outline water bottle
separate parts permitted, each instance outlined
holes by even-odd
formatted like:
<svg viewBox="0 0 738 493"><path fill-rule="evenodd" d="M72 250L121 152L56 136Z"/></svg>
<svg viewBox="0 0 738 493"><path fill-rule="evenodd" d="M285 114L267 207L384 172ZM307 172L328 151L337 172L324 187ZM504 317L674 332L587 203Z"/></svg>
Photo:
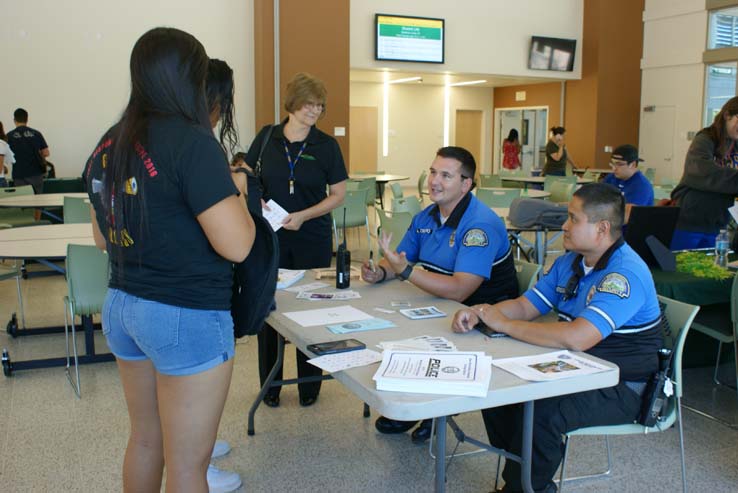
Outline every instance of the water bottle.
<svg viewBox="0 0 738 493"><path fill-rule="evenodd" d="M723 268L727 268L728 259L729 243L729 238L728 233L726 229L721 229L716 239L715 248L715 264Z"/></svg>

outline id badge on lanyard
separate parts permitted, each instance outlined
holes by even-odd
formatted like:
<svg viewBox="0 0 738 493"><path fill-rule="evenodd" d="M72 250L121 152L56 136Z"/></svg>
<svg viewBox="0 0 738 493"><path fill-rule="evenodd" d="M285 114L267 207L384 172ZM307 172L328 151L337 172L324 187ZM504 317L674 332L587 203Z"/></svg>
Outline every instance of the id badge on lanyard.
<svg viewBox="0 0 738 493"><path fill-rule="evenodd" d="M294 196L294 191L295 179L294 170L297 163L305 150L307 143L306 141L302 143L301 147L294 160L292 158L290 154L288 145L286 140L283 140L283 143L286 157L289 167L290 171L289 180L289 194Z"/></svg>

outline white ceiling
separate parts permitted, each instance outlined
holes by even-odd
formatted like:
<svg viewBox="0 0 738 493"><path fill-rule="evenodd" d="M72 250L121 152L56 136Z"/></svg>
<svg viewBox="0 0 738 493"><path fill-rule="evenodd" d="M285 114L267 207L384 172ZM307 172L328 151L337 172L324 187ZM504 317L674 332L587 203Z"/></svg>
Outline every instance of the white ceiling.
<svg viewBox="0 0 738 493"><path fill-rule="evenodd" d="M451 84L468 81L481 80L486 80L487 82L473 85L469 87L498 87L553 82L559 81L560 79L528 77L519 77L503 76L488 74L448 74L436 72L432 73L419 71L415 72L376 70L352 69L350 72L350 82L357 82L383 83L385 79L385 73L390 72L390 80L395 80L419 76L423 79L419 82L408 82L407 84L420 84L439 86L445 86L447 78Z"/></svg>

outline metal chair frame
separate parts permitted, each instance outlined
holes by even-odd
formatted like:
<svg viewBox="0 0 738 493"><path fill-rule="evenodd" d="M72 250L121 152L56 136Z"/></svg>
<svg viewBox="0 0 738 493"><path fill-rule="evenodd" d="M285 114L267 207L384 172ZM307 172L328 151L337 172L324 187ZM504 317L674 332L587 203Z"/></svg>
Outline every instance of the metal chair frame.
<svg viewBox="0 0 738 493"><path fill-rule="evenodd" d="M671 377L674 383L674 393L666 402L666 411L653 428L637 424L627 424L591 427L574 430L566 434L564 438L564 450L559 481L559 493L563 490L564 483L573 481L606 477L611 474L611 453L608 435L645 434L667 430L677 422L678 426L681 466L681 473L683 492L687 491L683 430L681 412L681 400L683 388L681 360L686 339L689 330L700 307L659 296L659 300L666 305L665 314L672 330L672 334L665 334L665 342L674 350L673 369ZM579 435L605 435L608 463L607 469L603 472L570 478L565 478L568 450L570 437Z"/></svg>

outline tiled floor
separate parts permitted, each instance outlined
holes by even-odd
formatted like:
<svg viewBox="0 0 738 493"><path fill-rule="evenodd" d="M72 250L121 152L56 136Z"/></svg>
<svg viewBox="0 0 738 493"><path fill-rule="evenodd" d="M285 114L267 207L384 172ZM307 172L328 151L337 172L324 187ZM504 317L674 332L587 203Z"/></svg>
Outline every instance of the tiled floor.
<svg viewBox="0 0 738 493"><path fill-rule="evenodd" d="M426 447L412 445L407 434L386 437L375 432L372 419L362 418L362 403L336 382L325 382L317 404L307 409L298 406L296 388L283 389L280 408L260 407L256 417L256 436L246 436L247 410L258 390L256 343L252 337L239 341L234 376L219 435L234 446L230 455L217 460L216 465L240 472L245 484L240 491L402 492L431 491L434 465ZM61 368L17 372L12 378L0 377L0 492L112 492L121 490L121 464L128 431L127 414L114 362L82 367L82 400L76 399ZM567 492L668 492L680 490L678 435L674 429L656 435L615 437L612 441L614 464L611 479L567 484ZM685 410L684 421L688 481L691 492L738 492L738 432ZM28 327L62 324L65 283L59 275L23 281ZM733 390L712 388L709 368L687 371L685 402L704 409L715 409L726 419L738 422L738 398ZM497 457L487 454L454 459L448 470L448 492L487 492L493 488ZM14 360L64 354L64 335L49 335L12 339L2 330L0 347L8 347ZM582 437L572 442L569 473L573 475L594 471L606 463L603 439ZM0 321L3 327L16 306L14 282L0 282ZM478 412L460 416L458 420L468 435L481 438L485 432ZM349 238L357 260L365 256L365 237L361 233ZM288 346L286 375L294 375L294 351ZM98 346L104 348L104 339L98 338Z"/></svg>

